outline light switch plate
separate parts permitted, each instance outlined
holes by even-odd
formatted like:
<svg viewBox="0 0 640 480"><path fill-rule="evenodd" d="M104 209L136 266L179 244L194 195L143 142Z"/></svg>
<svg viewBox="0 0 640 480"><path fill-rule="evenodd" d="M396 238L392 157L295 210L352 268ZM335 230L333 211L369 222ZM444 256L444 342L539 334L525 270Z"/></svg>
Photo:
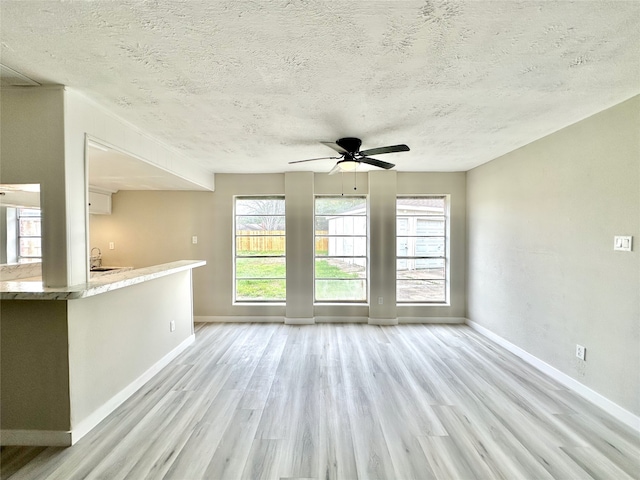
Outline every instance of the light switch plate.
<svg viewBox="0 0 640 480"><path fill-rule="evenodd" d="M633 236L614 236L614 250L621 251L632 251L632 242Z"/></svg>

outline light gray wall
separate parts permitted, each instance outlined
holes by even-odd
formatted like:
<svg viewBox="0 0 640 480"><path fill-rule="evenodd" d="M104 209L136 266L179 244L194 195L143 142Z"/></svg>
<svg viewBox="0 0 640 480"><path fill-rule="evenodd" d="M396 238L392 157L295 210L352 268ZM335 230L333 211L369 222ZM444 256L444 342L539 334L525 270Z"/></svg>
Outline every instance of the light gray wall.
<svg viewBox="0 0 640 480"><path fill-rule="evenodd" d="M450 253L450 261L448 267L450 282L449 298L450 306L438 306L434 305L429 307L404 305L398 307L398 317L420 317L425 316L445 318L450 317L464 317L466 312L466 180L466 172L443 173L439 172L425 173L410 173L398 172L397 195L410 195L418 193L425 193L448 196L449 208L448 242L447 249Z"/></svg>
<svg viewBox="0 0 640 480"><path fill-rule="evenodd" d="M170 150L163 144L141 132L131 125L74 90L64 89L64 121L66 188L66 212L68 219L66 245L69 271L72 275L73 284L86 281L88 273L88 262L91 246L87 244L88 232L88 192L86 164L86 146L87 138L97 139L105 145L110 145L143 159L149 163L181 176L199 185L212 189L214 185L214 175Z"/></svg>
<svg viewBox="0 0 640 480"><path fill-rule="evenodd" d="M396 295L396 211L397 171L372 171L369 175L369 217L368 221L369 229L369 311L369 318L379 321L397 318Z"/></svg>
<svg viewBox="0 0 640 480"><path fill-rule="evenodd" d="M64 89L60 87L41 88L4 88L0 90L0 97L2 105L0 112L0 135L2 139L0 150L0 183L41 184L42 218L42 247L43 259L42 263L43 279L46 286L65 286L74 283L68 283L72 272L68 267L68 218L66 208L67 197L66 192L67 171L65 166L64 107ZM85 169L80 165L82 176ZM78 277L76 283L82 280Z"/></svg>
<svg viewBox="0 0 640 480"><path fill-rule="evenodd" d="M188 338L192 332L191 269L87 298L68 301L69 386L72 430L84 430L82 424L95 412ZM170 321L175 321L175 330L170 332ZM39 303L55 304L54 300Z"/></svg>
<svg viewBox="0 0 640 480"><path fill-rule="evenodd" d="M2 372L0 376L1 430L30 430L53 432L85 431L95 423L97 415L105 415L110 412L103 407L193 334L191 286L191 269L87 298L71 300L3 300L0 304L0 349ZM170 332L170 321L175 321L175 330Z"/></svg>
<svg viewBox="0 0 640 480"><path fill-rule="evenodd" d="M357 191L353 192L353 174L345 175L344 192L368 195L373 205L371 223L376 239L372 243L371 260L372 298L382 296L386 301L381 305L325 305L313 305L313 282L305 275L313 271L313 242L308 241L313 232L313 195L341 195L343 187L341 177L297 172L284 174L250 175L217 174L216 179L216 192L198 192L122 191L112 196L112 215L90 215L90 246L101 248L104 265L141 267L181 259L201 259L207 261L207 266L194 270L194 312L196 316L223 317L329 317L361 320L370 317L385 319L399 317L463 317L465 310L465 173L424 173L372 172L372 181L366 173L358 174ZM451 203L451 277L450 305L434 306L395 306L395 200L396 194L449 194ZM295 245L288 251L287 262L299 282L287 282L287 297L293 300L291 305L233 305L233 198L237 195L286 195L287 199L287 246ZM191 244L192 235L198 235L198 245ZM115 250L108 250L109 241L115 242ZM291 210L291 200L297 202L296 211Z"/></svg>
<svg viewBox="0 0 640 480"><path fill-rule="evenodd" d="M85 282L88 278L87 213L87 190L85 160L86 136L90 135L108 145L113 145L142 158L151 163L210 189L214 188L214 175L180 156L78 93L62 86L3 88L0 92L2 106L0 122L2 140L0 154L0 183L39 183L41 188L43 261L43 280L46 286L66 286Z"/></svg>
<svg viewBox="0 0 640 480"><path fill-rule="evenodd" d="M1 300L0 305L0 363L3 371L0 376L1 430L13 430L70 431L70 407L68 363L67 318L66 301L45 301Z"/></svg>
<svg viewBox="0 0 640 480"><path fill-rule="evenodd" d="M308 321L314 317L313 306L313 288L314 280L313 269L309 269L309 263L313 264L315 251L314 236L315 231L313 214L314 210L314 176L312 172L293 172L285 175L285 189L286 254L299 260L287 263L286 282L287 287L286 319L297 319L297 321Z"/></svg>
<svg viewBox="0 0 640 480"><path fill-rule="evenodd" d="M640 270L640 96L623 103L468 172L467 176L468 318L528 352L636 415L640 414ZM613 235L634 235L634 252L613 251ZM574 357L576 343L587 347L586 363Z"/></svg>

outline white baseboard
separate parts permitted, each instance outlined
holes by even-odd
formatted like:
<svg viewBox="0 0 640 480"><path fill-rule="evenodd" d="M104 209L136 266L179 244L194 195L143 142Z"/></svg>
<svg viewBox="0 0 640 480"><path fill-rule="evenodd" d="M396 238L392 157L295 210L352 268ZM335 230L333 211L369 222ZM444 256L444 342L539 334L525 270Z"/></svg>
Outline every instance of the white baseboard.
<svg viewBox="0 0 640 480"><path fill-rule="evenodd" d="M579 382L573 378L522 349L484 327L468 319L465 321L471 328L522 359L526 362L573 391L611 415L623 423L637 431L640 432L640 417L632 413Z"/></svg>
<svg viewBox="0 0 640 480"><path fill-rule="evenodd" d="M285 319L281 316L194 316L194 323L284 323Z"/></svg>
<svg viewBox="0 0 640 480"><path fill-rule="evenodd" d="M352 323L356 324L365 323L365 325L368 321L368 317L354 316L315 316L315 324L322 323Z"/></svg>
<svg viewBox="0 0 640 480"><path fill-rule="evenodd" d="M284 323L288 325L311 325L315 324L315 320L313 317L309 318L308 317L304 318L291 318L285 317L284 319Z"/></svg>
<svg viewBox="0 0 640 480"><path fill-rule="evenodd" d="M398 318L373 318L369 317L367 323L371 325L389 326L398 325Z"/></svg>
<svg viewBox="0 0 640 480"><path fill-rule="evenodd" d="M195 335L192 334L131 383L83 420L75 427L71 430L71 444L74 444L85 435L139 389L166 366L176 357L195 341ZM50 445L48 444L39 443L39 445Z"/></svg>
<svg viewBox="0 0 640 480"><path fill-rule="evenodd" d="M318 316L311 318L293 318L274 316L194 316L194 323L271 323L300 324L337 323L368 323L374 325L420 324L466 324L466 319L462 317L400 317L392 319L382 319L354 316Z"/></svg>
<svg viewBox="0 0 640 480"><path fill-rule="evenodd" d="M466 318L460 317L398 317L398 323L401 324L466 324Z"/></svg>
<svg viewBox="0 0 640 480"><path fill-rule="evenodd" d="M13 445L22 446L46 446L67 447L72 445L72 433L69 431L53 431L31 430L0 430L0 445L5 446Z"/></svg>

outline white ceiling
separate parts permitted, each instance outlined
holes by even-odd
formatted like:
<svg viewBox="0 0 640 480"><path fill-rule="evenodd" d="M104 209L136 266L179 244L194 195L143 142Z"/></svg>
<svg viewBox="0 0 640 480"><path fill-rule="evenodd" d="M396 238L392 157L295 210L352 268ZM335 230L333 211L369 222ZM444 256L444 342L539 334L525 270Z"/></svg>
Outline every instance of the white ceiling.
<svg viewBox="0 0 640 480"><path fill-rule="evenodd" d="M214 172L278 172L294 170L329 171L333 165L332 159L289 166L288 161L334 154L318 141L333 141L342 136L362 137L363 149L406 142L412 151L381 156L402 171L463 171L483 163L640 93L640 1L463 1L407 0L347 1L299 0L75 1L1 1L0 35L2 63L38 82L63 84L78 90Z"/></svg>
<svg viewBox="0 0 640 480"><path fill-rule="evenodd" d="M207 190L202 187L154 165L125 153L90 140L87 145L88 175L88 181L90 189L113 193L122 190Z"/></svg>
<svg viewBox="0 0 640 480"><path fill-rule="evenodd" d="M40 208L40 184L2 184L0 187L0 205L5 207Z"/></svg>

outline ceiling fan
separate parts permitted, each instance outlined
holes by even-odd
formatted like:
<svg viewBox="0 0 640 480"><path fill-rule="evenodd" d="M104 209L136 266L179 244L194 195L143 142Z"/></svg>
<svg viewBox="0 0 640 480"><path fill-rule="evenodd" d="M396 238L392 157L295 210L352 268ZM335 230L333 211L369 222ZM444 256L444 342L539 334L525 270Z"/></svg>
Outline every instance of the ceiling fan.
<svg viewBox="0 0 640 480"><path fill-rule="evenodd" d="M369 155L375 155L398 152L409 151L409 147L403 144L376 148L360 151L360 147L362 142L359 138L351 137L347 137L336 140L336 142L319 142L338 152L341 155L333 157L322 157L288 162L292 164L319 160L328 159L336 159L338 161L329 174L346 171L354 171L359 163L369 164L380 168L387 169L394 168L394 164L369 157Z"/></svg>

